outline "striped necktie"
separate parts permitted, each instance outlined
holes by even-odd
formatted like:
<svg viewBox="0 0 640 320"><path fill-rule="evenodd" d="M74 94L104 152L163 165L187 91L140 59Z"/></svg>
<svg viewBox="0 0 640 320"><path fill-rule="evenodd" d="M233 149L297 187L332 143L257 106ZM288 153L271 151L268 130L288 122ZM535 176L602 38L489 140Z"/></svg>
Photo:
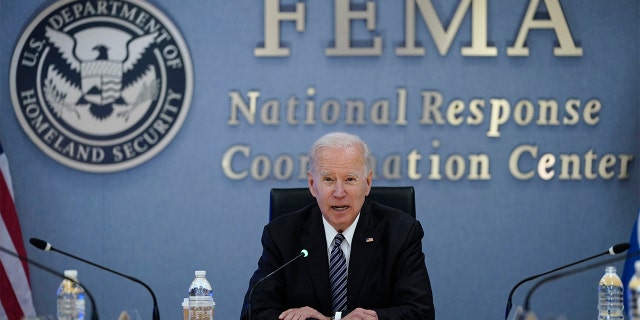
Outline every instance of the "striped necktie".
<svg viewBox="0 0 640 320"><path fill-rule="evenodd" d="M345 239L343 235L339 233L334 239L334 245L331 251L329 266L329 272L332 295L332 307L334 312L343 311L346 309L347 299L347 268L345 256L340 246L343 240Z"/></svg>

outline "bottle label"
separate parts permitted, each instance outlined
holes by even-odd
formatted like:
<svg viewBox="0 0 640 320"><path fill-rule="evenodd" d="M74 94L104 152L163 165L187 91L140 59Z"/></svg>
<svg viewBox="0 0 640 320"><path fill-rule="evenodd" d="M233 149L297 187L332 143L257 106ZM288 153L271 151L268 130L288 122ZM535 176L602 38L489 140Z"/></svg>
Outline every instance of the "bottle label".
<svg viewBox="0 0 640 320"><path fill-rule="evenodd" d="M623 302L623 291L622 287L614 285L601 285L598 290L599 292L598 308L599 312L599 319L622 319L623 311L624 307Z"/></svg>
<svg viewBox="0 0 640 320"><path fill-rule="evenodd" d="M630 304L632 320L640 320L640 311L639 306L640 308L640 300L639 302L640 296L640 288L639 288L635 290L631 290L631 299Z"/></svg>
<svg viewBox="0 0 640 320"><path fill-rule="evenodd" d="M212 303L207 305L201 305L191 306L190 304L189 311L189 320L212 320L213 318L213 307Z"/></svg>

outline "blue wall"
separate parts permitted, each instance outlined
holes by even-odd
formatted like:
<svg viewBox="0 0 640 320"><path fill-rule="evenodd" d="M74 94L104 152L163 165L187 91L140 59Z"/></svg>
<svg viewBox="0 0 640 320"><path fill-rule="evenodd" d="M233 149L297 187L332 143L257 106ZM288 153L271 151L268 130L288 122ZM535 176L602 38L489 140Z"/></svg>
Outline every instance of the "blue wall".
<svg viewBox="0 0 640 320"><path fill-rule="evenodd" d="M401 1L376 1L376 31L368 32L362 21L353 22L353 40L382 39L382 53L374 56L334 57L324 53L336 38L333 1L306 1L305 32L296 32L293 22L282 23L281 42L292 51L285 57L255 57L254 50L264 42L264 1L152 1L178 27L190 51L194 72L193 98L188 115L176 137L156 156L132 169L98 174L74 169L50 158L31 141L16 118L9 91L11 56L25 28L51 1L0 1L0 137L11 166L16 202L26 243L32 237L46 239L58 248L140 278L156 290L163 319L177 319L194 270L207 269L216 302L216 319L238 319L243 297L261 250L260 234L268 216L269 188L306 186L302 156L313 141L326 132L344 130L358 134L369 143L377 161L375 185L412 185L416 188L418 215L426 233L423 243L439 319L502 319L509 289L522 278L605 250L612 244L627 241L640 204L639 170L639 5L637 1L560 1L571 35L583 54L569 57L553 55L557 39L553 30L532 30L526 39L529 56L507 55L507 48L513 45L525 17L529 1L488 1L487 38L498 54L489 57L463 56L461 48L471 45L471 13L466 13L449 49L441 56L422 17L416 17L415 36L427 52L420 56L396 55L405 38L405 3ZM80 280L94 293L102 319L115 319L122 309L137 309L145 320L151 316L151 301L143 287L54 253L46 253L29 246L28 256L58 270L78 268ZM563 314L572 319L587 319L596 315L596 287L604 266L542 287L531 300L536 314ZM31 278L36 308L42 314L55 314L55 290L60 280L32 267ZM474 98L485 106L477 109L484 117L478 125L449 121L445 114L456 99L465 107L460 116L471 119ZM423 107L429 93L442 97L443 124L426 124ZM557 101L560 123L548 125L537 123L541 100ZM351 124L346 118L346 100L362 100L367 109L365 123ZM577 154L582 168L576 177L562 178L561 155ZM291 175L273 169L263 178L261 165L252 173L251 164L275 163L277 159L292 159ZM448 24L459 5L456 1L431 0L441 20ZM368 112L379 101L389 101L391 122L377 125ZM507 102L512 116L491 135L491 111ZM489 160L489 176L474 177L469 170L472 155L482 155ZM250 105L249 91L259 92L255 121L238 113L240 100ZM336 123L322 120L321 105L333 100L342 107ZM555 156L554 174L539 174L536 166L545 153ZM287 123L286 104L292 95L299 101L298 124ZM520 101L531 101L534 119L518 123L517 107ZM265 123L260 112L279 103L280 123ZM573 116L565 107L572 98L579 101L577 124L563 124L562 119ZM316 104L314 124L304 124L306 100ZM225 168L225 154L239 145L249 152L235 154ZM607 154L618 161L611 168L597 169ZM601 106L590 123L582 112L597 105ZM404 105L406 123L396 124L398 105ZM515 294L514 304L521 305L526 291L524 287ZM510 156L523 148L528 151L510 164ZM625 170L619 163L627 156L634 158ZM516 173L514 167L534 175L524 178ZM386 161L398 160L398 172Z"/></svg>

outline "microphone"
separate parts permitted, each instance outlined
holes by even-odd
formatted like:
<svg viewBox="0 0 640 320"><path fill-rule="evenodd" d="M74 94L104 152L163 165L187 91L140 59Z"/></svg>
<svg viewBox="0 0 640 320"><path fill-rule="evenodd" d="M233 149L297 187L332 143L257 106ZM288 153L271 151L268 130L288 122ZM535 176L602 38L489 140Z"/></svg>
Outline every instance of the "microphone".
<svg viewBox="0 0 640 320"><path fill-rule="evenodd" d="M539 281L532 286L526 296L524 307L524 311L529 311L530 299L534 291L540 286L545 283L556 280L585 271L604 266L609 265L614 263L628 258L632 258L636 257L640 254L640 250L635 252L628 255L630 256L624 256L611 258L600 262L591 264L584 267L578 268L564 272L548 276Z"/></svg>
<svg viewBox="0 0 640 320"><path fill-rule="evenodd" d="M153 320L160 320L159 311L156 297L152 289L145 283L138 279L121 273L103 266L68 253L55 248L49 243L43 240L35 238L31 238L30 243L37 248L46 251L55 251L72 258L91 265L115 274L142 285L144 287L148 290L152 297L153 301Z"/></svg>
<svg viewBox="0 0 640 320"><path fill-rule="evenodd" d="M305 257L306 258L309 254L307 250L306 249L302 249L300 253L296 256L275 270L259 280L251 289L248 297L248 301L247 320L252 320L252 305L251 307L252 297L255 289L263 282L274 274L281 270L288 265L296 260L301 257Z"/></svg>
<svg viewBox="0 0 640 320"><path fill-rule="evenodd" d="M96 305L92 295L85 285L83 285L79 282L66 276L63 274L43 265L24 256L22 256L5 248L0 245L0 251L10 255L23 261L25 261L29 264L34 266L37 268L59 277L59 278L66 279L75 283L83 287L91 303L93 311L91 315L90 319L94 320L98 320L97 306Z"/></svg>
<svg viewBox="0 0 640 320"><path fill-rule="evenodd" d="M578 261L556 268L549 271L528 277L522 280L515 285L510 292L507 303L505 315L505 320L507 319L512 307L512 298L515 291L518 287L524 283L546 275L555 272L572 266L607 254L615 255L626 251L630 247L630 243L621 243L615 245L611 247L606 251Z"/></svg>

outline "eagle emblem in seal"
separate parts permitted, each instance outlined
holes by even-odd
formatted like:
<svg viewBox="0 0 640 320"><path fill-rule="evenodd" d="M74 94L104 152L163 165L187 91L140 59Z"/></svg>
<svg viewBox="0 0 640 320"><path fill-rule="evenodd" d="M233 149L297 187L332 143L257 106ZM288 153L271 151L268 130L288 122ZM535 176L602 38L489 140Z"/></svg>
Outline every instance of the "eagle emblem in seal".
<svg viewBox="0 0 640 320"><path fill-rule="evenodd" d="M156 100L158 91L157 84L153 70L149 68L136 68L137 64L153 43L158 32L135 37L121 34L115 30L104 29L92 30L92 39L101 39L90 41L88 35L81 35L72 36L47 26L45 35L66 63L66 68L50 66L46 84L49 88L47 98L57 113L63 112L63 108L73 112L75 108L88 107L90 114L98 120L102 120L112 115L116 107L121 110L116 116L128 117L130 111L146 100ZM134 101L127 101L121 93L141 81L145 82L144 87ZM77 91L70 93L80 96L74 104L60 103L59 95L68 95L70 91ZM84 48L83 57L77 52L78 48ZM109 34L109 37L100 37L100 33ZM86 50L87 44L90 44L90 50Z"/></svg>
<svg viewBox="0 0 640 320"><path fill-rule="evenodd" d="M83 171L105 173L125 170L142 164L159 154L177 134L188 116L194 88L193 67L188 47L179 29L163 12L147 1L133 0L108 1L96 0L67 0L53 2L44 8L29 22L17 43L11 60L9 81L11 98L16 117L24 131L35 144L51 158L69 167Z"/></svg>

